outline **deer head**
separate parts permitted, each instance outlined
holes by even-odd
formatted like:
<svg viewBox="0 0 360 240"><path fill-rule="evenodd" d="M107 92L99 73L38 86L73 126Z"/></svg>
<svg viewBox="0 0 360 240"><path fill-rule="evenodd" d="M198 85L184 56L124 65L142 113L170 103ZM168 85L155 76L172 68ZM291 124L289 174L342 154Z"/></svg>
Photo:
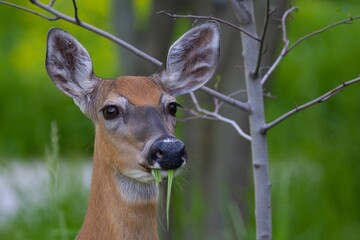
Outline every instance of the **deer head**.
<svg viewBox="0 0 360 240"><path fill-rule="evenodd" d="M151 173L151 169L159 169L163 176L168 169L178 169L186 163L187 157L184 143L174 136L177 109L179 105L174 97L196 90L205 84L213 75L219 59L219 28L217 23L209 22L192 28L181 37L169 48L166 62L158 72L150 76L124 76L109 81L96 76L93 71L92 62L88 53L82 45L70 34L60 29L51 29L48 34L46 62L46 69L52 80L59 89L72 98L84 114L94 122L96 128L93 178L91 190L93 195L100 194L95 188L104 178L109 179L109 184L115 184L121 193L117 196L127 202L145 202L157 195L154 189L154 180Z"/></svg>

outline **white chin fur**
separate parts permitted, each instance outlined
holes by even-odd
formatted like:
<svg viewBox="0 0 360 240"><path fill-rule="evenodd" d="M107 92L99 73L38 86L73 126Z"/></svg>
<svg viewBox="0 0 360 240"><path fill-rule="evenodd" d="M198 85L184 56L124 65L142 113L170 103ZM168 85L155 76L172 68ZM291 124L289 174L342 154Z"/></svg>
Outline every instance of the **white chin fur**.
<svg viewBox="0 0 360 240"><path fill-rule="evenodd" d="M134 171L127 172L134 176L131 177L121 173L120 172L116 173L117 182L119 187L119 192L123 198L125 200L129 202L142 202L157 201L159 192L157 185L153 183L155 182L151 174L141 174L140 171Z"/></svg>
<svg viewBox="0 0 360 240"><path fill-rule="evenodd" d="M154 179L151 173L136 169L131 169L123 172L123 174L132 179L136 180L140 182L147 183L153 183L154 181Z"/></svg>

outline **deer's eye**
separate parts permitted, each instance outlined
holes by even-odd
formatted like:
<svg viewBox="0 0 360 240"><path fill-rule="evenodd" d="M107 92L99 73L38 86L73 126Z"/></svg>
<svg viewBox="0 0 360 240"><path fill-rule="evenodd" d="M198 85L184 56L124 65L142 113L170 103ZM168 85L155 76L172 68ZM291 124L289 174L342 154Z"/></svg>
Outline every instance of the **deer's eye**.
<svg viewBox="0 0 360 240"><path fill-rule="evenodd" d="M181 107L181 105L175 102L170 102L172 103L169 103L168 107L168 111L170 115L175 116L176 116L177 111L177 107Z"/></svg>
<svg viewBox="0 0 360 240"><path fill-rule="evenodd" d="M118 107L117 107L113 105L108 105L110 106L105 106L102 110L103 115L106 120L110 120L115 118L119 115L119 111Z"/></svg>

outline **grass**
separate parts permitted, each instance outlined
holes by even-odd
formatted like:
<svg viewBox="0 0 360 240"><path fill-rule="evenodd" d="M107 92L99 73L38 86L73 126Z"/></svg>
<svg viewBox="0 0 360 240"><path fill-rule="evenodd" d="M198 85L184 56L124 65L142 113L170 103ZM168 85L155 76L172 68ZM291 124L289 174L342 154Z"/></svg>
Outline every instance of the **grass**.
<svg viewBox="0 0 360 240"><path fill-rule="evenodd" d="M349 217L343 223L340 219L336 220L336 205L332 205L332 199L325 199L323 195L327 182L325 167L320 164L298 157L284 162L273 163L271 168L272 190L274 238L279 239L295 239L299 240L306 239L357 239L360 233L360 222L356 220L357 212L347 212L355 216L352 221ZM26 193L13 182L14 188L17 192L20 203L18 213L10 218L6 219L6 223L0 224L0 239L51 239L74 239L81 226L87 205L88 189L84 185L79 169L83 169L84 165L78 162L73 163L69 162L65 164L60 160L57 145L57 131L56 124L52 125L51 143L47 148L45 173L48 174L46 178L38 177L39 181L44 182L45 189L34 186L34 191L43 195L39 198ZM254 225L252 219L242 219L241 211L236 203L228 200L227 214L223 216L229 224L223 231L223 239L253 239ZM0 175L11 178L13 171L9 164L1 164ZM176 232L182 226L174 226L171 230L173 239L177 239ZM169 222L170 195L168 197L166 210L168 223ZM187 224L195 224L199 219L186 217ZM193 198L195 206L201 206L204 199ZM344 199L348 203L353 203L351 208L356 209L356 199ZM172 178L170 173L168 194L171 192ZM181 204L176 204L176 211L181 211ZM247 207L252 208L252 198ZM195 229L200 232L207 232L203 229ZM173 214L172 218L178 218L177 214ZM195 208L190 211L199 211Z"/></svg>
<svg viewBox="0 0 360 240"><path fill-rule="evenodd" d="M174 172L173 170L168 170L167 188L166 203L166 215L167 231L169 231L169 221L170 203L172 187L173 182ZM159 171L160 170L154 169L151 171L156 183L159 184L161 181L161 175Z"/></svg>
<svg viewBox="0 0 360 240"><path fill-rule="evenodd" d="M41 177L34 174L36 179L29 181L30 186L38 196L35 200L25 189L18 184L19 179L12 178L12 187L16 192L17 198L19 201L19 207L16 215L8 217L0 227L0 239L10 239L14 240L21 239L46 239L53 240L57 239L62 240L75 239L78 232L81 226L86 209L89 188L84 185L83 174L79 174L79 170L84 170L84 168L90 164L79 162L62 162L60 158L59 137L57 123L52 121L51 125L50 144L45 147L45 152L44 163L24 163L29 166L34 165L40 165L46 177ZM172 189L173 179L173 170L168 170L168 176L166 208L167 229L169 229L170 198ZM11 163L0 165L0 174L7 178L11 179L13 168ZM153 170L152 173L157 183L161 183L161 175L157 170ZM40 187L31 186L31 184L36 181L41 182ZM29 169L32 167L25 167L21 171L25 169Z"/></svg>
<svg viewBox="0 0 360 240"><path fill-rule="evenodd" d="M153 169L151 172L154 177L156 183L158 184L160 183L162 179L161 180L161 175L159 171L157 170L159 169Z"/></svg>
<svg viewBox="0 0 360 240"><path fill-rule="evenodd" d="M168 178L167 191L166 208L166 212L167 226L167 230L169 230L169 217L170 203L172 187L174 172L173 170L168 170Z"/></svg>
<svg viewBox="0 0 360 240"><path fill-rule="evenodd" d="M51 124L51 144L45 148L45 159L46 167L41 163L28 163L28 167L20 171L32 171L30 165L39 165L38 171L34 173L36 179L28 180L26 187L21 187L19 182L26 180L25 175L18 178L12 176L15 168L12 163L5 164L1 166L0 172L8 181L16 192L18 207L16 215L7 217L4 223L0 225L0 239L51 239L62 239L60 240L74 239L83 220L87 203L88 188L84 187L82 176L79 172L79 169L84 169L84 164L79 162L63 164L60 160L59 155L58 132L56 122ZM34 192L30 193L31 188Z"/></svg>
<svg viewBox="0 0 360 240"><path fill-rule="evenodd" d="M0 226L0 239L10 239L14 240L19 239L25 239L29 240L34 239L47 239L51 240L59 239L63 240L70 239L75 239L77 232L81 225L85 211L87 199L87 195L86 191L79 191L79 189L84 189L84 187L80 186L79 179L76 172L72 171L66 175L67 181L60 181L60 187L55 200L54 202L55 196L51 196L52 193L46 196L39 202L35 202L22 192L18 191L17 195L20 203L18 211L16 215L8 218L7 221ZM61 167L60 170L68 170L72 167Z"/></svg>

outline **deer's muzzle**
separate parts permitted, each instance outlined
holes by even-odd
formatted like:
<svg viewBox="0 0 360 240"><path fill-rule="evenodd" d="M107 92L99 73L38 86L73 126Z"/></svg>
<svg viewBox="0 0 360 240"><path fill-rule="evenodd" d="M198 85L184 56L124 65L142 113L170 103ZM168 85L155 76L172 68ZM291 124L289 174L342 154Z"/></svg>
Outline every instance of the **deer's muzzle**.
<svg viewBox="0 0 360 240"><path fill-rule="evenodd" d="M169 137L160 139L154 142L150 148L149 154L148 156L148 160L151 165L158 165L164 170L175 169L179 168L186 163L187 159L187 155L184 143L178 139L173 137Z"/></svg>

